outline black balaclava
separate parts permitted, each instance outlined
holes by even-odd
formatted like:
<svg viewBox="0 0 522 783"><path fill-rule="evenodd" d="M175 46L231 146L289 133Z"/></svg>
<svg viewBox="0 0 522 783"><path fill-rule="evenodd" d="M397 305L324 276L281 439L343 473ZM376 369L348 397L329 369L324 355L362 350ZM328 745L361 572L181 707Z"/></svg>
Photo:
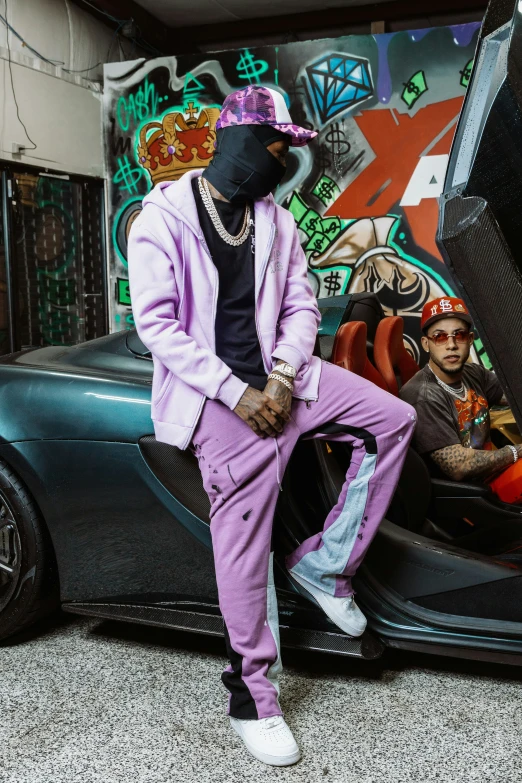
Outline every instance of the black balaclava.
<svg viewBox="0 0 522 783"><path fill-rule="evenodd" d="M266 196L277 187L287 170L266 147L277 140L289 140L290 136L269 125L235 125L220 129L216 133L217 141L214 156L203 175L224 197L233 203L239 203L260 198Z"/></svg>

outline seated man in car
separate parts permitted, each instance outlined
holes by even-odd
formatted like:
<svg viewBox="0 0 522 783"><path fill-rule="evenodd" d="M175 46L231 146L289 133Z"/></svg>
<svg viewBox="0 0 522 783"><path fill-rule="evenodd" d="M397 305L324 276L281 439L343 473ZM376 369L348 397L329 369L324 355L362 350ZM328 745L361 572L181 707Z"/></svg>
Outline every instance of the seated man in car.
<svg viewBox="0 0 522 783"><path fill-rule="evenodd" d="M493 405L507 405L502 389L495 374L478 364L467 363L473 341L472 319L462 299L448 297L430 301L424 306L421 318L422 348L429 353L429 362L401 390L400 397L417 409L417 424L412 443L417 452L427 459L429 468L437 475L447 476L457 481L488 481L516 462L522 454L522 445L509 445L494 451L491 443L489 407Z"/></svg>

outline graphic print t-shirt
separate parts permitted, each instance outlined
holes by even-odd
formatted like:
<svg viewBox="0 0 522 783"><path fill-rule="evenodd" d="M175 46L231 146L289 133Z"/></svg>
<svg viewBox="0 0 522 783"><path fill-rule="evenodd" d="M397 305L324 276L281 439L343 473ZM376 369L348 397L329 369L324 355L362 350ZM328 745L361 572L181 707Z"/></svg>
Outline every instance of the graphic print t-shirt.
<svg viewBox="0 0 522 783"><path fill-rule="evenodd" d="M476 364L466 364L463 371L463 379L468 391L465 401L458 399L440 386L428 366L419 371L401 390L401 398L415 407L417 412L417 423L412 444L419 454L423 455L451 445L460 445L475 449L491 449L489 407L499 403L503 395L503 391L495 374Z"/></svg>

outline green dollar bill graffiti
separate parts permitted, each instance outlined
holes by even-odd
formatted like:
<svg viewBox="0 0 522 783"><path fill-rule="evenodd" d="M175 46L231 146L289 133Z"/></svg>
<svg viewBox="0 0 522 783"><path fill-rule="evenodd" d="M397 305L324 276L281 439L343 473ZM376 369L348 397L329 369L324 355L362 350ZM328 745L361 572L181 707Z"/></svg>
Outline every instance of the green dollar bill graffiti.
<svg viewBox="0 0 522 783"><path fill-rule="evenodd" d="M331 178L324 174L318 181L311 192L320 199L325 206L327 206L333 202L339 196L341 191L335 182Z"/></svg>
<svg viewBox="0 0 522 783"><path fill-rule="evenodd" d="M288 209L293 215L299 228L307 235L308 240L304 248L309 257L323 253L335 240L351 221L343 220L335 216L324 218L313 208L309 208L298 193L293 192Z"/></svg>
<svg viewBox="0 0 522 783"><path fill-rule="evenodd" d="M459 71L461 76L460 80L460 84L466 89L468 87L474 63L474 59L472 57L465 66L463 70Z"/></svg>
<svg viewBox="0 0 522 783"><path fill-rule="evenodd" d="M319 298L343 295L346 291L352 272L348 266L343 265L339 265L326 269L314 270L313 273L317 279L319 287L318 294Z"/></svg>
<svg viewBox="0 0 522 783"><path fill-rule="evenodd" d="M424 72L421 70L411 76L408 82L404 83L404 88L401 97L410 110L422 94L428 90L428 88Z"/></svg>
<svg viewBox="0 0 522 783"><path fill-rule="evenodd" d="M130 306L131 304L129 282L127 279L117 278L117 300L118 304Z"/></svg>

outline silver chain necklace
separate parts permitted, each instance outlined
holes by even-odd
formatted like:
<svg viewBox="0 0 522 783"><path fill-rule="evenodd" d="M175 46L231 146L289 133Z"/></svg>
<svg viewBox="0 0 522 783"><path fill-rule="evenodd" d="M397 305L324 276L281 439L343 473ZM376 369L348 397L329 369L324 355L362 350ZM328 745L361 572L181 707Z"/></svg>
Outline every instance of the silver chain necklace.
<svg viewBox="0 0 522 783"><path fill-rule="evenodd" d="M468 390L463 380L459 389L455 389L445 383L438 377L429 364L427 364L429 370L430 370L439 386L452 395L456 397L462 401L466 401Z"/></svg>
<svg viewBox="0 0 522 783"><path fill-rule="evenodd" d="M242 227L240 231L236 236L232 235L225 229L215 205L207 183L203 177L199 177L198 180L199 189L203 203L219 236L228 244L237 247L243 244L249 236L250 230L250 207L247 203Z"/></svg>

